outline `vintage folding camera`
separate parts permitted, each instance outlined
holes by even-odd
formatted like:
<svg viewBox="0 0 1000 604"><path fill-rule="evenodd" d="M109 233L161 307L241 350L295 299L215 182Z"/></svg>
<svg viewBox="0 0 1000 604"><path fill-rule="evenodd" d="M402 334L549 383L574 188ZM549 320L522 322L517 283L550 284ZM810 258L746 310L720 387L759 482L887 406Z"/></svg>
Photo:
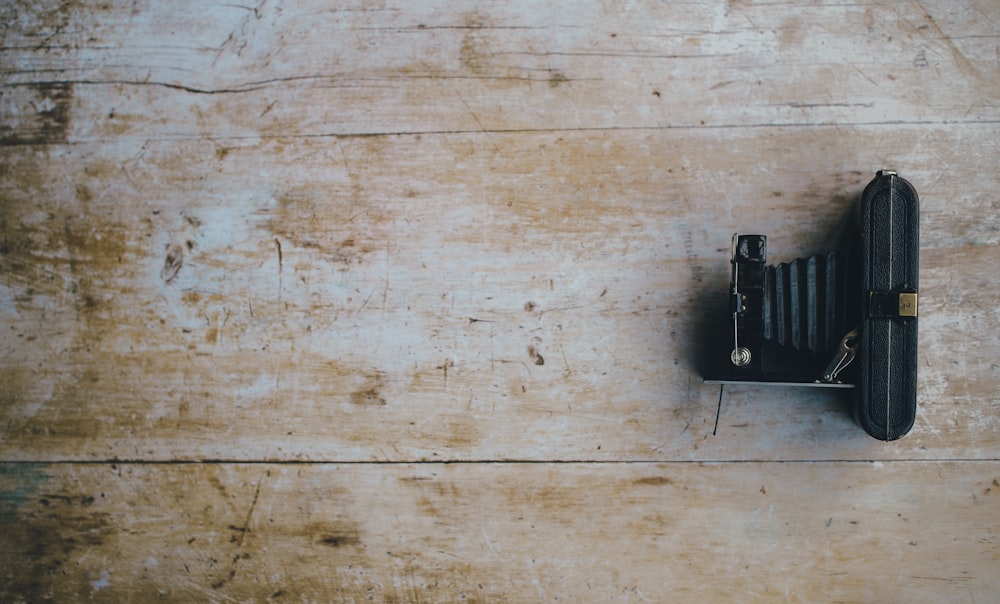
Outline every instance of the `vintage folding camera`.
<svg viewBox="0 0 1000 604"><path fill-rule="evenodd" d="M892 171L883 170L863 189L857 214L838 250L777 264L767 264L766 236L734 234L732 241L732 271L728 310L731 315L731 346L719 348L705 383L758 383L853 388L855 417L868 434L880 440L895 440L912 429L916 413L919 219L918 196L911 184Z"/></svg>

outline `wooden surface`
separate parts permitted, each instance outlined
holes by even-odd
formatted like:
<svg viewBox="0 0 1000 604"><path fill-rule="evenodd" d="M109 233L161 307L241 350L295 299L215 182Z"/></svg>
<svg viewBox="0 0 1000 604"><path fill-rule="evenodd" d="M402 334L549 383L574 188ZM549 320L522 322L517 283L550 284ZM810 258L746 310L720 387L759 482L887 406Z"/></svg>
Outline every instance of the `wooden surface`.
<svg viewBox="0 0 1000 604"><path fill-rule="evenodd" d="M183 4L128 2L9 2L0 6L0 572L1 601L721 601L990 601L1000 589L1000 394L996 268L1000 238L1000 7L994 2L755 3L549 2ZM836 393L781 388L704 386L698 369L724 311L731 232L767 233L774 261L828 250L866 181L881 167L895 168L921 193L921 314L918 420L911 435L887 445L863 434Z"/></svg>

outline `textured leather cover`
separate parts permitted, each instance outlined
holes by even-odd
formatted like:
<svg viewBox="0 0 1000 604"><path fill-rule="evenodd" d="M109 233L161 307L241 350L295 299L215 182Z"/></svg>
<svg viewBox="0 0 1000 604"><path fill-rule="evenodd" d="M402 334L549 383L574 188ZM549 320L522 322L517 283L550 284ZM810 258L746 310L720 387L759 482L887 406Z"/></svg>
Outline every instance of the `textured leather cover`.
<svg viewBox="0 0 1000 604"><path fill-rule="evenodd" d="M892 173L880 173L864 190L860 204L862 236L860 297L862 313L858 354L859 377L856 407L858 421L867 433L880 440L894 440L906 434L912 428L916 414L917 360L917 320L914 294L918 291L919 203L916 191L907 181Z"/></svg>

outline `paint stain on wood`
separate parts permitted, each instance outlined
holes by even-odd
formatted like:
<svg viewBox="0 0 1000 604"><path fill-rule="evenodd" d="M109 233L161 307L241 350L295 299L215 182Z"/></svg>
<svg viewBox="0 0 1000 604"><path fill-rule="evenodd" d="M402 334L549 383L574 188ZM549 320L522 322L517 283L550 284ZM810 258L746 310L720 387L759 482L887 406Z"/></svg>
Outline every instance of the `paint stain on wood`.
<svg viewBox="0 0 1000 604"><path fill-rule="evenodd" d="M57 487L49 491L39 491L49 479L43 468L34 464L17 464L0 468L0 528L3 532L4 547L0 549L0 567L13 572L5 578L5 584L0 592L9 596L16 594L18 601L42 601L51 599L54 589L67 590L78 589L77 593L86 593L90 586L81 580L78 573L67 572L78 551L102 546L114 531L113 524L97 503L104 496L67 490ZM81 584L69 585L75 578Z"/></svg>
<svg viewBox="0 0 1000 604"><path fill-rule="evenodd" d="M340 518L309 523L301 527L301 531L295 531L297 536L306 538L314 544L331 548L363 547L361 530L357 524L349 520Z"/></svg>
<svg viewBox="0 0 1000 604"><path fill-rule="evenodd" d="M17 108L16 115L6 116L4 122L0 124L0 146L9 145L39 145L65 143L71 119L71 108L74 95L74 87L71 83L49 82L42 82L25 86L13 87L3 91L4 103Z"/></svg>
<svg viewBox="0 0 1000 604"><path fill-rule="evenodd" d="M484 75L489 71L490 65L490 57L479 32L472 31L466 34L463 38L459 54L459 59L462 65L469 71L477 75Z"/></svg>
<svg viewBox="0 0 1000 604"><path fill-rule="evenodd" d="M138 254L133 245L134 230L105 217L99 218L103 208L95 207L103 203L92 186L79 181L62 191L75 202L60 202L53 182L66 177L41 168L48 154L43 152L24 156L11 163L9 187L0 198L0 271L3 275L3 283L14 291L13 302L20 312L46 312L39 307L58 299L70 306L81 320L74 324L74 328L103 328L113 305L113 292L121 292L123 281L130 277L129 262ZM103 165L93 168L94 174L104 176Z"/></svg>
<svg viewBox="0 0 1000 604"><path fill-rule="evenodd" d="M384 373L380 372L375 372L367 376L367 380L365 385L351 393L350 398L351 403L361 406L383 406L387 404L386 400L382 392L384 385Z"/></svg>
<svg viewBox="0 0 1000 604"><path fill-rule="evenodd" d="M336 532L338 533L323 534L319 536L317 543L325 546L337 548L347 546L355 546L360 544L360 538L358 534L353 532Z"/></svg>
<svg viewBox="0 0 1000 604"><path fill-rule="evenodd" d="M662 486L675 484L672 479L662 476L651 476L649 477L643 477L635 480L634 484L638 486Z"/></svg>

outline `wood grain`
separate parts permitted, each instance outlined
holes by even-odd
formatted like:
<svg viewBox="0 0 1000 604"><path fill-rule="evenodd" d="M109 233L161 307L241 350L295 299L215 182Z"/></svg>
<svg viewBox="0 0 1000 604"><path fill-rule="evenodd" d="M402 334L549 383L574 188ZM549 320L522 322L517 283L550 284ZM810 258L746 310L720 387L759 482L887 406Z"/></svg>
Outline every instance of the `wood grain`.
<svg viewBox="0 0 1000 604"><path fill-rule="evenodd" d="M65 600L93 598L117 601L463 601L721 601L738 594L741 601L963 601L994 593L1000 587L995 570L999 554L998 462L890 462L884 463L604 464L103 465L6 466L1 502L18 506L2 517L7 546L0 550L0 572L8 581L0 597Z"/></svg>
<svg viewBox="0 0 1000 604"><path fill-rule="evenodd" d="M0 601L693 601L989 601L996 592L1000 411L995 270L1000 244L1000 4L983 0L797 3L697 2L281 2L253 4L51 1L0 4ZM700 377L707 357L719 348L732 231L764 233L775 262L828 250L874 169L896 168L922 196L919 413L913 433L888 445L866 437L835 393L783 388L704 386Z"/></svg>
<svg viewBox="0 0 1000 604"><path fill-rule="evenodd" d="M997 122L1000 91L995 50L1000 9L994 2L949 3L890 2L814 4L693 2L669 7L654 2L561 4L456 2L398 6L348 2L336 7L315 0L288 7L265 1L254 7L235 5L81 2L44 3L7 9L18 28L5 30L0 61L5 66L4 99L14 110L5 111L0 131L9 142L222 137L266 137L466 131L578 130L694 126Z"/></svg>
<svg viewBox="0 0 1000 604"><path fill-rule="evenodd" d="M991 457L997 446L996 342L978 342L979 355L955 354L979 332L999 329L988 282L997 250L995 131L971 125L940 130L895 126L889 145L881 127L854 127L849 135L830 130L821 146L800 129L736 130L723 137L711 130L524 135L476 134L349 141L241 142L220 152L220 142L153 142L137 148L91 145L54 164L49 154L7 148L4 284L12 301L0 333L9 350L3 444L8 460L82 459L399 460L428 459L833 459ZM913 437L889 446L869 442L829 393L736 388L723 398L722 434L713 439L719 389L699 384L698 355L710 342L728 279L728 234L734 230L772 232L771 253L788 258L827 249L870 174L846 168L850 163L928 167L907 173L922 193L924 254L919 424ZM967 159L963 170L939 171L919 141L930 133L938 140L932 154L958 157L969 144L988 152ZM863 161L853 160L857 140L874 141ZM963 191L966 169L978 175L979 188ZM751 148L764 157L742 175ZM975 399L976 416L954 406ZM816 170L824 153L829 168Z"/></svg>

